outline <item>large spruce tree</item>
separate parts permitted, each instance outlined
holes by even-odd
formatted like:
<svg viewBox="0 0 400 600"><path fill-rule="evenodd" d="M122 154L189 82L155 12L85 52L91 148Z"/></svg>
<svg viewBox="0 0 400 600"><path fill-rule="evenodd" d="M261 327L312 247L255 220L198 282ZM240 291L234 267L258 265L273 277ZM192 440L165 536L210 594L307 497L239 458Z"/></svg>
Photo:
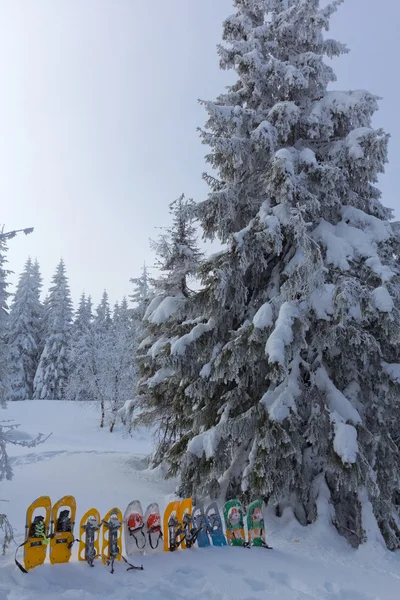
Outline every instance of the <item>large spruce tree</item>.
<svg viewBox="0 0 400 600"><path fill-rule="evenodd" d="M341 92L327 89L336 76L326 60L346 52L345 46L322 35L341 0L321 9L319 0L235 0L236 13L224 22L224 45L219 48L221 68L235 70L238 80L214 102L203 102L209 117L201 138L212 149L207 157L216 176L205 176L211 188L208 198L196 210L207 239L218 238L226 247L201 268L203 288L190 302L191 318L198 320L185 335L171 342L169 351L174 364L177 398L185 391L186 413L190 414L183 437L163 455L181 475L182 494L236 496L262 495L269 504L282 508L289 505L303 524L316 520L318 501L329 493L335 527L357 546L365 537L363 518L372 509L388 547L397 548L400 540L398 424L400 392L399 238L389 223L391 212L380 203L380 193L375 184L386 163L388 136L370 124L378 105L376 96L364 90Z"/></svg>

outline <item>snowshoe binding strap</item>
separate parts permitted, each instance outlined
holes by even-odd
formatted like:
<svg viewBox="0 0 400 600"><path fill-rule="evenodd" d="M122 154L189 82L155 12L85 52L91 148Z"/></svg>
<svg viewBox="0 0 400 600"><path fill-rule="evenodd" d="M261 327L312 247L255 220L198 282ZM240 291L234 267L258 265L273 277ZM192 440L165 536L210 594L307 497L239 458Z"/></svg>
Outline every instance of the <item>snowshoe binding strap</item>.
<svg viewBox="0 0 400 600"><path fill-rule="evenodd" d="M131 564L127 560L121 553L120 549L118 545L118 531L121 526L121 523L118 518L113 515L110 518L109 522L103 521L103 524L107 526L109 530L109 557L107 560L107 565L111 567L111 574L115 573L114 572L114 564L117 557L120 556L125 563L129 565L128 570L143 570L143 566L138 567Z"/></svg>
<svg viewBox="0 0 400 600"><path fill-rule="evenodd" d="M43 515L36 515L30 526L28 534L28 538L21 544L16 548L14 560L16 565L23 573L27 574L28 572L17 559L17 553L19 549L24 546L29 542L30 538L42 538L42 544L49 544L50 540L50 537L46 537L45 524Z"/></svg>
<svg viewBox="0 0 400 600"><path fill-rule="evenodd" d="M222 522L218 514L212 513L208 516L208 520L210 532L218 532L223 533L223 531Z"/></svg>
<svg viewBox="0 0 400 600"><path fill-rule="evenodd" d="M146 543L146 538L143 530L144 526L142 516L138 513L133 513L129 515L128 523L128 527L129 535L135 539L136 546L140 550L144 550Z"/></svg>
<svg viewBox="0 0 400 600"><path fill-rule="evenodd" d="M122 559L128 565L127 571L132 570L144 570L143 565L139 566L132 565L132 564L128 562L126 558L121 554L122 555L120 555Z"/></svg>
<svg viewBox="0 0 400 600"><path fill-rule="evenodd" d="M43 538L43 543L48 544L50 538L47 538L46 535L44 517L41 515L37 515L34 519L30 527L28 537L31 538Z"/></svg>
<svg viewBox="0 0 400 600"><path fill-rule="evenodd" d="M147 519L147 531L149 539L149 543L150 547L154 550L158 548L159 542L163 540L163 535L161 529L160 515L156 513L150 513ZM156 541L157 542L153 546L152 535L157 533L159 534Z"/></svg>
<svg viewBox="0 0 400 600"><path fill-rule="evenodd" d="M30 540L28 539L26 540L16 548L14 560L16 565L23 573L27 574L28 572L17 559L17 553L19 549L20 548L24 546Z"/></svg>
<svg viewBox="0 0 400 600"><path fill-rule="evenodd" d="M66 532L71 532L72 530L72 526L70 516L70 511L66 509L66 510L61 511L59 516L57 520L57 527L56 531L65 533Z"/></svg>

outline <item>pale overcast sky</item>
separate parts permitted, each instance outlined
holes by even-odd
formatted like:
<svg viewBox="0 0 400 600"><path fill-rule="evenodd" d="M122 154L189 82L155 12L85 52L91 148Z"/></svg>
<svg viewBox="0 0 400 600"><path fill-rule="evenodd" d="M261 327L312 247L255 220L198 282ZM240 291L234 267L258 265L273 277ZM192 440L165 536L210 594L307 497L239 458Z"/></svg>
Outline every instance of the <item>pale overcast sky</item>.
<svg viewBox="0 0 400 600"><path fill-rule="evenodd" d="M129 278L139 273L144 260L153 263L147 239L157 236L156 226L168 225L168 204L183 192L200 201L208 191L201 179L206 149L201 143L195 127L204 125L205 116L197 98L214 99L229 81L229 75L219 70L215 45L220 42L222 20L233 12L232 0L0 0L0 72L2 92L0 98L0 196L3 204L0 220L8 229L35 226L34 234L10 241L9 267L19 274L28 255L39 259L46 289L61 255L65 259L74 301L84 289L97 302L106 287L113 302L132 292ZM390 163L381 182L385 204L394 208L400 219L400 202L395 181L400 157L399 80L397 63L400 10L399 0L346 0L333 19L330 35L348 44L352 52L336 61L337 89L367 89L383 97L375 123L391 133Z"/></svg>

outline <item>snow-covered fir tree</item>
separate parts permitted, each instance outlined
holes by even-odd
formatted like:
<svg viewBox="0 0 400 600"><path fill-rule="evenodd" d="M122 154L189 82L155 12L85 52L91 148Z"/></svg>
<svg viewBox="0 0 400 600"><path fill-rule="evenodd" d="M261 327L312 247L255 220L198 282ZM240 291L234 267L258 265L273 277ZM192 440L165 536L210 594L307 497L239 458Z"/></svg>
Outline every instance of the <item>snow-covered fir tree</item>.
<svg viewBox="0 0 400 600"><path fill-rule="evenodd" d="M143 265L141 277L133 278L129 281L134 284L134 291L129 297L134 306L133 310L133 314L138 323L141 322L148 305L152 297L152 292L149 273L146 264Z"/></svg>
<svg viewBox="0 0 400 600"><path fill-rule="evenodd" d="M9 314L8 311L8 299L10 294L7 290L8 285L7 276L9 272L6 268L7 259L6 258L7 247L5 238L0 236L0 405L4 404L7 392L7 388L8 378L7 374L8 356L8 350L7 341Z"/></svg>
<svg viewBox="0 0 400 600"><path fill-rule="evenodd" d="M61 260L53 277L45 316L46 322L47 335L34 380L34 399L63 399L67 380L69 373L69 350L72 316L72 303L66 270L63 260Z"/></svg>
<svg viewBox="0 0 400 600"><path fill-rule="evenodd" d="M173 224L151 245L155 251L159 277L151 280L154 296L144 315L143 324L142 341L139 347L137 359L140 366L139 395L138 399L141 407L141 421L147 424L157 425L160 442L153 461L158 462L188 428L188 416L184 395L185 388L181 386L179 373L175 371L175 361L170 352L171 344L189 328L193 325L192 320L185 324L186 306L192 294L188 284L189 280L195 277L199 266L201 255L198 247L197 236L193 214L194 202L182 196L169 206Z"/></svg>
<svg viewBox="0 0 400 600"><path fill-rule="evenodd" d="M170 379L169 395L180 399L183 386L187 413L191 415L182 437L164 456L180 474L182 495L261 496L279 512L290 505L303 525L314 521L324 498L329 497L331 517L339 532L357 546L365 537L365 516L374 514L388 548L397 548L400 540L399 495L400 458L398 444L400 349L398 234L390 225L391 212L382 205L376 183L387 159L388 135L370 124L378 105L376 97L367 91L328 91L328 84L336 80L331 65L324 61L347 51L343 45L322 35L341 0L321 8L318 0L235 0L236 13L224 22L223 43L219 50L221 68L235 70L238 80L214 102L203 102L209 117L201 138L212 149L207 158L217 177L205 176L211 188L208 198L198 205L198 215L207 239L218 238L227 247L201 267L202 289L190 302L191 318L197 320L188 333L172 341L168 350L176 377Z"/></svg>
<svg viewBox="0 0 400 600"><path fill-rule="evenodd" d="M82 401L91 401L95 399L92 388L88 383L87 378L90 372L88 364L91 359L90 351L91 349L93 320L92 301L90 295L87 299L82 293L71 330L71 337L69 349L69 374L65 391L65 396L67 400Z"/></svg>
<svg viewBox="0 0 400 600"><path fill-rule="evenodd" d="M111 433L116 423L119 411L128 401L132 399L136 391L137 371L136 364L134 359L138 342L136 335L137 331L126 298L123 299L121 303L116 305L113 316L110 345L110 356L108 360L108 368L109 380L111 384L109 395L109 413L108 417Z"/></svg>
<svg viewBox="0 0 400 600"><path fill-rule="evenodd" d="M31 399L33 395L33 383L39 360L39 352L42 310L42 305L40 300L41 280L39 266L29 258L21 275L12 303L10 312L8 338L9 349L8 400L20 400Z"/></svg>

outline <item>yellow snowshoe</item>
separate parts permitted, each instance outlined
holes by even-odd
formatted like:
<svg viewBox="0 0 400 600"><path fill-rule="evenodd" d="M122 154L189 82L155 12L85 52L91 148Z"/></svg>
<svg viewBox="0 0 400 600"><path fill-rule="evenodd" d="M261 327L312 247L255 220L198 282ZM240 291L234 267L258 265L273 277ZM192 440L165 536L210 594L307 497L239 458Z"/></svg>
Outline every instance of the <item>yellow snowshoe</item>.
<svg viewBox="0 0 400 600"><path fill-rule="evenodd" d="M64 496L53 506L51 516L50 562L53 564L60 563L65 563L70 560L72 547L75 540L73 534L75 521L76 507L76 502L74 496Z"/></svg>
<svg viewBox="0 0 400 600"><path fill-rule="evenodd" d="M85 513L80 522L80 540L78 554L78 561L86 561L92 568L95 559L100 556L99 541L101 522L99 511L93 508Z"/></svg>
<svg viewBox="0 0 400 600"><path fill-rule="evenodd" d="M51 499L47 496L40 497L28 507L26 515L25 536L26 538L23 544L24 548L24 560L25 570L27 571L37 566L42 565L45 561L47 549L50 540L48 536L49 532L51 511ZM15 558L15 562L20 569L24 570L22 567ZM35 511L39 511L41 509L40 514L34 515Z"/></svg>

